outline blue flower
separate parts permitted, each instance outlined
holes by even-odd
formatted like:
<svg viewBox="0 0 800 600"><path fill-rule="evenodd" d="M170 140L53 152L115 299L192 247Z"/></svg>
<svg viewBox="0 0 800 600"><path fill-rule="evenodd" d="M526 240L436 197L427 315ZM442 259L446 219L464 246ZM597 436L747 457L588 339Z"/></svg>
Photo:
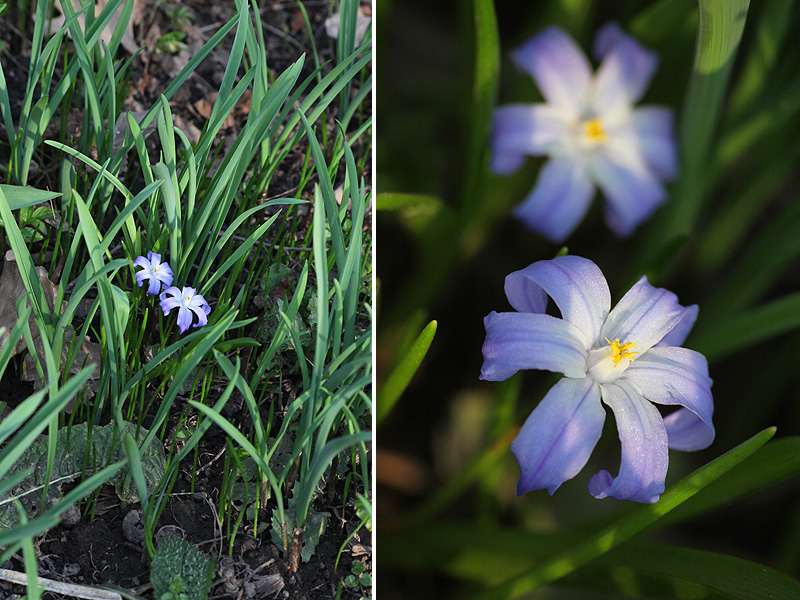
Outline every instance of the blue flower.
<svg viewBox="0 0 800 600"><path fill-rule="evenodd" d="M177 322L179 327L180 333L184 333L190 326L197 327L203 326L207 324L207 316L212 310L202 295L197 294L195 288L188 287L184 287L180 290L176 287L171 287L160 294L160 304L165 316L174 308L179 308ZM192 312L197 315L198 321L192 326L193 319Z"/></svg>
<svg viewBox="0 0 800 600"><path fill-rule="evenodd" d="M159 294L162 282L165 288L169 286L173 283L173 272L168 263L162 263L160 254L152 252L147 252L147 258L140 256L133 261L134 266L141 267L144 269L135 273L136 280L139 287L141 287L145 279L149 279L150 281L147 293L153 295Z"/></svg>
<svg viewBox="0 0 800 600"><path fill-rule="evenodd" d="M634 109L633 105L642 97L657 66L657 54L647 50L612 23L602 28L596 37L594 51L596 58L603 61L594 76L589 61L572 39L559 29L552 27L529 40L512 54L514 65L534 78L546 103L509 105L498 108L494 116L491 144L491 169L498 174L509 174L521 167L527 155L551 157L541 169L536 186L514 214L529 227L553 242L561 242L573 232L586 213L597 186L607 198L605 218L608 225L619 237L629 236L667 197L662 181L674 178L677 171L677 157L672 110L664 107L648 106Z"/></svg>
<svg viewBox="0 0 800 600"><path fill-rule="evenodd" d="M686 451L704 449L714 440L713 403L706 359L700 353L680 347L697 318L698 306L682 307L674 293L651 286L643 276L611 311L610 291L602 272L592 261L572 255L537 262L506 277L505 292L516 312L489 314L484 320L487 335L483 347L484 363L480 379L495 381L506 379L521 369L542 369L564 374L529 416L510 448L521 469L516 493L546 488L551 494L565 481L575 476L585 465L602 432L606 404L613 411L622 447L621 467L615 479L604 469L592 477L588 489L597 498L609 497L653 503L664 490L669 448ZM563 318L545 315L549 295L555 302ZM682 407L663 418L653 403Z"/></svg>

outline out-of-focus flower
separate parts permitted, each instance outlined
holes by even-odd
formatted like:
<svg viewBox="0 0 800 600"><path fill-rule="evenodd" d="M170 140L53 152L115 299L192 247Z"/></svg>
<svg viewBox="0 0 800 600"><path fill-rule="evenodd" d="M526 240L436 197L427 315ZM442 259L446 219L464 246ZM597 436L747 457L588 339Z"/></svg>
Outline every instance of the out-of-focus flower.
<svg viewBox="0 0 800 600"><path fill-rule="evenodd" d="M173 271L167 262L161 262L161 255L152 251L147 253L147 258L140 256L133 261L133 265L144 269L134 274L138 285L140 288L146 278L150 281L147 293L153 295L159 294L162 284L166 287L170 286L173 281Z"/></svg>
<svg viewBox="0 0 800 600"><path fill-rule="evenodd" d="M587 211L597 186L607 198L605 217L608 226L621 238L630 235L667 197L662 181L674 178L678 169L673 114L669 108L654 106L632 107L643 95L657 67L657 54L645 49L611 22L600 30L595 40L594 55L602 62L594 76L589 61L572 39L559 29L551 27L529 40L512 54L514 65L534 78L546 103L501 106L495 113L491 141L491 169L500 175L517 171L527 155L551 157L542 168L534 189L514 214L531 228L553 242L561 242L573 232Z"/></svg>
<svg viewBox="0 0 800 600"><path fill-rule="evenodd" d="M651 286L643 276L611 311L610 291L601 270L591 261L574 255L537 262L506 277L505 292L516 312L490 314L484 319L487 335L483 347L484 363L480 379L495 381L508 378L521 369L542 369L564 374L529 416L511 446L521 471L516 493L545 488L550 494L584 467L602 432L606 404L614 413L622 448L621 466L616 479L603 469L592 477L588 489L595 496L655 503L663 491L668 462L668 448L687 451L703 449L714 440L713 405L706 359L700 353L680 347L697 318L698 306L682 307L674 293ZM555 302L563 318L545 315L549 295ZM664 418L652 403L682 407Z"/></svg>
<svg viewBox="0 0 800 600"><path fill-rule="evenodd" d="M190 326L199 327L206 325L208 321L206 316L211 313L211 308L202 295L197 294L195 288L189 287L184 287L180 290L173 286L161 293L160 298L160 304L165 316L173 309L177 307L179 309L177 323L179 327L180 333L184 333ZM193 320L192 311L196 314L198 319L196 323L192 325Z"/></svg>

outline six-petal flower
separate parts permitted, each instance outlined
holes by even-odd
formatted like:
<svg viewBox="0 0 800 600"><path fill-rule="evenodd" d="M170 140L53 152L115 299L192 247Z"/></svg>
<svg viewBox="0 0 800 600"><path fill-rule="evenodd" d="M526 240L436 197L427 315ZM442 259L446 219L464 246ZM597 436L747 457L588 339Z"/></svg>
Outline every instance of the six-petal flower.
<svg viewBox="0 0 800 600"><path fill-rule="evenodd" d="M157 295L160 291L163 282L164 287L169 287L173 281L173 271L167 262L161 262L161 255L151 251L147 253L147 258L140 256L133 261L134 266L141 267L144 269L135 273L136 280L139 287L143 285L145 279L149 279L150 283L146 294Z"/></svg>
<svg viewBox="0 0 800 600"><path fill-rule="evenodd" d="M515 215L533 230L554 242L561 242L573 232L587 211L597 186L607 198L605 216L607 224L619 236L629 236L666 198L662 181L672 179L678 170L672 110L662 106L632 107L643 95L656 68L658 57L611 23L602 28L596 36L594 54L602 63L593 77L590 62L573 40L558 28L551 27L529 40L511 55L515 66L534 77L546 103L502 106L494 114L491 143L491 169L500 175L517 171L527 155L551 157L541 170L533 191L515 211Z"/></svg>
<svg viewBox="0 0 800 600"><path fill-rule="evenodd" d="M538 262L506 277L505 292L516 313L490 313L484 320L487 335L483 347L484 363L480 378L494 381L506 379L521 369L543 369L564 374L527 419L511 446L521 470L516 493L545 488L551 493L582 469L600 437L605 417L604 403L613 410L622 446L621 470L615 479L604 469L592 477L588 489L595 496L655 503L663 491L668 462L667 448L693 451L707 447L714 438L712 399L706 359L700 354L680 346L697 318L698 306L682 307L672 292L651 286L643 276L611 311L610 291L601 270L590 260L572 255ZM545 315L549 295L555 302L563 318ZM653 403L682 406L664 418Z"/></svg>
<svg viewBox="0 0 800 600"><path fill-rule="evenodd" d="M185 286L181 290L173 286L161 293L160 298L160 304L165 316L174 308L178 308L178 317L177 322L179 327L180 333L184 333L190 326L199 327L206 325L208 321L207 316L212 310L202 295L197 294L195 288ZM193 319L192 312L197 315L197 323L192 324Z"/></svg>

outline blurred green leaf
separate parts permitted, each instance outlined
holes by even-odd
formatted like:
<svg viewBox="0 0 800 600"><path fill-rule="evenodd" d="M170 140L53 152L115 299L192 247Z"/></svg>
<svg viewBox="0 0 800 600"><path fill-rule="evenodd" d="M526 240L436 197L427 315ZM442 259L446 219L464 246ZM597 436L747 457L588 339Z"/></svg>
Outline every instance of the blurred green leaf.
<svg viewBox="0 0 800 600"><path fill-rule="evenodd" d="M711 324L698 329L697 334L690 339L693 347L706 356L709 360L716 360L744 347L759 343L790 331L800 328L800 291L775 300L743 313Z"/></svg>
<svg viewBox="0 0 800 600"><path fill-rule="evenodd" d="M411 194L385 193L376 195L376 209L380 211L389 211L401 213L407 227L412 231L420 233L428 228L432 220L441 214L447 208L440 199L430 196L417 195Z"/></svg>
<svg viewBox="0 0 800 600"><path fill-rule="evenodd" d="M761 298L770 286L795 259L800 253L800 203L795 202L788 205L766 229L750 245L741 257L733 264L729 273L704 304L705 309L712 315L731 314L748 307Z"/></svg>
<svg viewBox="0 0 800 600"><path fill-rule="evenodd" d="M800 437L794 436L771 441L702 490L689 500L664 517L655 527L659 528L691 518L729 504L738 499L774 484L800 471Z"/></svg>
<svg viewBox="0 0 800 600"><path fill-rule="evenodd" d="M436 524L390 540L382 549L382 560L415 570L437 570L455 578L487 584L499 582L519 572L532 562L545 562L552 554L560 552L579 541L580 535L573 533L536 533L491 527ZM585 585L593 591L610 586L619 588L620 582L615 580L615 571L620 567L632 569L634 578L640 575L661 575L664 594L656 597L685 597L667 591L665 584L671 581L686 581L696 583L725 597L740 600L761 600L765 598L796 598L800 592L800 583L781 573L758 563L718 553L658 544L631 541L616 548L579 574L569 579L568 585L578 597L583 597L576 589Z"/></svg>
<svg viewBox="0 0 800 600"><path fill-rule="evenodd" d="M680 236L691 233L707 196L709 175L707 163L728 82L742 35L750 0L700 0L697 42L692 73L680 118L679 132L681 159L681 174L664 209L649 223L647 233L641 237L649 242L633 272L643 272L655 257L662 256L664 249ZM661 241L653 244L653 239Z"/></svg>
<svg viewBox="0 0 800 600"><path fill-rule="evenodd" d="M692 10L696 10L696 2L689 0L659 0L649 5L638 13L629 25L630 31L641 41L647 45L658 45L664 40L674 35L675 31L679 29Z"/></svg>
<svg viewBox="0 0 800 600"><path fill-rule="evenodd" d="M780 54L780 47L786 37L791 21L793 6L796 0L765 0L761 5L761 12L755 28L754 44L746 56L746 60L731 95L728 110L728 120L737 120L765 90L774 66Z"/></svg>
<svg viewBox="0 0 800 600"><path fill-rule="evenodd" d="M470 132L467 151L467 161L464 177L462 216L467 221L476 219L477 213L483 214L479 207L483 199L482 191L488 153L488 139L491 121L496 99L500 66L500 47L498 29L493 0L473 0L475 66L472 93L472 108L470 116Z"/></svg>
<svg viewBox="0 0 800 600"><path fill-rule="evenodd" d="M384 384L378 393L378 399L376 411L376 424L381 424L405 390L424 359L435 335L438 324L435 320L429 323L419 335L408 353L387 377Z"/></svg>
<svg viewBox="0 0 800 600"><path fill-rule="evenodd" d="M517 598L546 583L559 579L601 556L647 528L673 509L696 494L700 490L751 455L774 435L775 427L763 431L682 479L663 494L657 503L640 507L610 526L580 542L570 549L505 581L474 596L475 600L504 599Z"/></svg>

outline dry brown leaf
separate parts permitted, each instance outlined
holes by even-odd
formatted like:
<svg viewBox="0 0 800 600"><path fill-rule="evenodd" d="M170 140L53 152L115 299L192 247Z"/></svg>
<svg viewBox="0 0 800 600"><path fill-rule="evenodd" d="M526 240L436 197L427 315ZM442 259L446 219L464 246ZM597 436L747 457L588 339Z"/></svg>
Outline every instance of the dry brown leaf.
<svg viewBox="0 0 800 600"><path fill-rule="evenodd" d="M0 338L0 350L8 341L11 330L17 322L16 301L27 292L12 250L8 250L4 258L3 272L0 276L0 326L5 327L6 331ZM101 352L100 345L92 342L86 337L79 348L77 356L70 369L70 374L75 374L88 364L95 364L97 368L93 371L88 384L92 395L96 392L99 384ZM35 268L50 310L54 310L57 287L49 278L46 269L42 266ZM32 359L28 354L23 364L23 380L33 381L35 390L43 388ZM32 339L41 363L44 364L44 350L39 329L35 324L31 314L29 322ZM63 365L66 361L71 341L75 336L74 328L69 326L64 337L67 342L62 349L61 359ZM25 339L19 339L11 355L12 356L24 351L26 347Z"/></svg>
<svg viewBox="0 0 800 600"><path fill-rule="evenodd" d="M121 40L121 45L129 54L134 54L138 51L139 47L134 40L132 27L134 20L134 16L138 13L140 9L138 0L134 0L134 6L131 19L129 19L127 26ZM124 4L120 7L111 18L105 29L100 33L100 39L109 44L120 17ZM60 30L65 21L64 11L61 4L62 0L55 0L55 6L61 14L57 15L52 18L49 31L51 35ZM108 0L97 0L95 4L95 15L99 14L102 9L106 6ZM71 5L76 12L82 8L82 0L71 0ZM82 14L77 18L81 28L85 31L85 14Z"/></svg>

